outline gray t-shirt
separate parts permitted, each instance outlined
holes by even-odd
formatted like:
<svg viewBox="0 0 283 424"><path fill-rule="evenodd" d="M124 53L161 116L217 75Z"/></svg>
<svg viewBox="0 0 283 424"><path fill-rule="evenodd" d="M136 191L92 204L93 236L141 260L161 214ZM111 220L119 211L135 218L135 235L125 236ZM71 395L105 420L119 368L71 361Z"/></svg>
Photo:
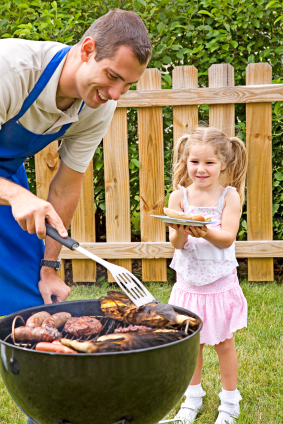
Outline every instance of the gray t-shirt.
<svg viewBox="0 0 283 424"><path fill-rule="evenodd" d="M78 98L67 111L60 111L56 105L56 93L59 80L66 57L64 57L46 86L37 99L25 114L17 121L27 129L38 134L49 134L59 131L62 125L72 122L72 124L66 132L58 150L61 158L68 167L79 172L84 172L92 158L99 143L104 136L111 121L117 104L116 101L111 100L95 109L91 109L86 104L78 115L82 102ZM0 40L0 126L14 117L20 110L24 101L33 88L46 67L55 54L66 46L60 43L47 41L32 41L12 38Z"/></svg>

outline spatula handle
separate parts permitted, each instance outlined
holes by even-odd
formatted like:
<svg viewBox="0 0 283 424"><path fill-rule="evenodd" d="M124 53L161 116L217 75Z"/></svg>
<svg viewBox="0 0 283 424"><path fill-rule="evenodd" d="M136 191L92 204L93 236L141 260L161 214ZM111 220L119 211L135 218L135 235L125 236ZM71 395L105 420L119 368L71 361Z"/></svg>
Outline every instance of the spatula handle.
<svg viewBox="0 0 283 424"><path fill-rule="evenodd" d="M76 250L74 249L79 246L79 243L70 237L69 236L65 238L61 237L56 229L47 223L46 224L46 234L50 237L63 245L68 248L72 250Z"/></svg>

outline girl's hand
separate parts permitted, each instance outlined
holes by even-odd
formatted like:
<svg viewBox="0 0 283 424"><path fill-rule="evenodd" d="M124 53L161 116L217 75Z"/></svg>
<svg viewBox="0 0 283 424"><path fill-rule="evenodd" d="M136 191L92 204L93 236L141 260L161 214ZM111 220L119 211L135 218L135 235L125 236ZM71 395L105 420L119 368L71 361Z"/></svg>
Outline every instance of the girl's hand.
<svg viewBox="0 0 283 424"><path fill-rule="evenodd" d="M190 229L188 228L190 227L182 225L178 224L165 223L170 227L172 228L178 233L182 233L189 234L186 232Z"/></svg>
<svg viewBox="0 0 283 424"><path fill-rule="evenodd" d="M207 235L208 231L207 227L205 226L201 227L191 226L183 232L187 233L186 234L193 236L191 237L201 238L205 237Z"/></svg>

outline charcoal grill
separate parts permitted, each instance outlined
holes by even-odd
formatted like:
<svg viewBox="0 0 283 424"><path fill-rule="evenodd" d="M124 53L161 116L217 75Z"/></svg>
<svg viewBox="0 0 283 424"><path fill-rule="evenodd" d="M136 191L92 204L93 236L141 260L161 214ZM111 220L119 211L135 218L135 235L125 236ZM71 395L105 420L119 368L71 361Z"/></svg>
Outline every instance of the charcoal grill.
<svg viewBox="0 0 283 424"><path fill-rule="evenodd" d="M196 366L199 350L199 333L202 326L201 321L194 333L183 339L169 344L131 351L72 355L41 352L14 345L5 340L10 333L14 318L20 314L25 321L30 315L44 310L52 314L63 311L70 312L73 316L102 315L99 300L87 300L44 305L19 311L0 320L0 342L1 346L0 373L9 393L22 410L35 421L41 424L128 424L155 424L162 420L178 402L187 388ZM174 307L175 311L181 314L188 314L198 319L197 315L185 309Z"/></svg>

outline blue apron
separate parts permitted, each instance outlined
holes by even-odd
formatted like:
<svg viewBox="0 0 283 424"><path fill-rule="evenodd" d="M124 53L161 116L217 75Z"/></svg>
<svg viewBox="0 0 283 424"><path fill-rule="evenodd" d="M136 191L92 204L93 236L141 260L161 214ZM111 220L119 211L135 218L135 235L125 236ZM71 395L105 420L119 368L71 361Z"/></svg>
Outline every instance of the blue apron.
<svg viewBox="0 0 283 424"><path fill-rule="evenodd" d="M21 309L43 304L43 300L38 288L38 284L40 277L40 261L44 255L44 243L35 235L23 230L13 217L10 206L0 205L0 316L9 314ZM3 125L0 131L0 176L5 178L29 190L26 172L23 164L26 159L40 151L53 141L61 138L72 123L66 124L56 133L44 135L34 133L26 129L17 122L26 112L44 89L56 69L71 47L66 47L56 53L45 69L34 88L25 100L19 114Z"/></svg>

